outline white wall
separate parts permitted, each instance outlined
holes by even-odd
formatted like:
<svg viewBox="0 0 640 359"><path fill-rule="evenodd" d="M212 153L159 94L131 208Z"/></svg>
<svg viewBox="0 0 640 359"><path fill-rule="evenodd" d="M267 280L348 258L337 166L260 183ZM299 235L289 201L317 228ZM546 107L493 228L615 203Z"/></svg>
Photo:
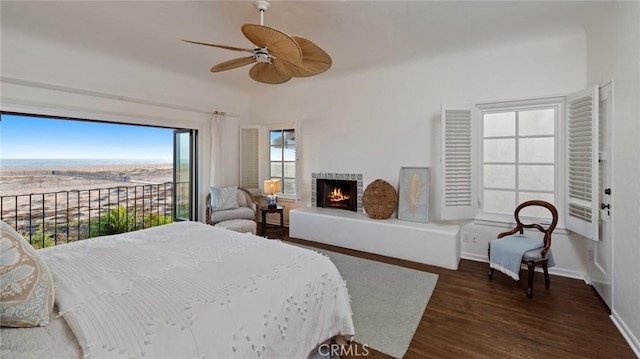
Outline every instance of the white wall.
<svg viewBox="0 0 640 359"><path fill-rule="evenodd" d="M635 353L640 357L640 255L640 180L640 98L640 3L636 2L613 3L607 7L610 11L600 11L597 21L592 21L587 29L587 78L589 83L603 84L613 79L613 177L612 196L613 232L613 296L612 315L634 346Z"/></svg>
<svg viewBox="0 0 640 359"><path fill-rule="evenodd" d="M56 44L20 33L3 27L1 72L4 80L0 83L1 109L7 111L63 116L96 120L195 129L199 131L199 168L200 197L203 202L208 190L209 182L210 122L211 115L197 110L208 111L220 110L238 114L240 118L228 118L224 128L224 146L232 150L225 154L224 182L229 185L239 183L238 149L239 144L238 126L247 119L245 115L248 102L248 96L235 90L218 86L214 83L189 79L140 63L135 63L103 54L93 53L63 44ZM154 103L197 109L194 111L155 106ZM120 100L116 97L140 100L144 103ZM204 212L202 201L200 207L201 219ZM113 98L103 96L113 94Z"/></svg>
<svg viewBox="0 0 640 359"><path fill-rule="evenodd" d="M365 71L340 78L323 78L323 74L315 78L297 79L294 86L264 87L262 92L252 94L250 104L250 121L263 123L299 121L298 137L301 179L299 183L303 205L310 205L311 172L332 172L363 173L365 186L379 177L397 186L400 166L428 166L432 168L430 210L432 220L439 218L439 195L441 191L439 162L440 156L440 104L472 103L550 95L562 95L582 89L586 86L585 34L568 34L555 38L447 54L434 58L417 59L391 67ZM586 266L586 240L572 236L557 235L554 240L553 249L557 265L556 273L583 278ZM462 243L463 256L476 259L486 259L487 242L505 228L469 225L462 229L481 234L479 243Z"/></svg>

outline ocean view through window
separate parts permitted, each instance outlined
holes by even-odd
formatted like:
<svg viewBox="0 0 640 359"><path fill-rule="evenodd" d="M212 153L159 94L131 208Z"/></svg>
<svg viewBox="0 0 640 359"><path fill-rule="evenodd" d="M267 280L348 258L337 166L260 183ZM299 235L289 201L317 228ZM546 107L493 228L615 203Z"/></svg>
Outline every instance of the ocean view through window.
<svg viewBox="0 0 640 359"><path fill-rule="evenodd" d="M174 135L177 129L81 120L74 120L2 113L0 120L0 219L19 231L36 249L100 235L120 233L168 223L174 220L175 191L174 176Z"/></svg>

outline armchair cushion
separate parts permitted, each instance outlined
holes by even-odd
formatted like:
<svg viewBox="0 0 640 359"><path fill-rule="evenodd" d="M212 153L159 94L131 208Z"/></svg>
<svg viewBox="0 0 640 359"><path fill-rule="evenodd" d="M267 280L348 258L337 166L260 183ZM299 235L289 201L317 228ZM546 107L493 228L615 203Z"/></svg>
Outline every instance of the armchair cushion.
<svg viewBox="0 0 640 359"><path fill-rule="evenodd" d="M239 207L238 198L237 187L210 187L211 201L211 209L215 211L220 210L225 210L236 209Z"/></svg>
<svg viewBox="0 0 640 359"><path fill-rule="evenodd" d="M236 219L248 219L253 220L255 217L255 212L251 208L245 207L238 207L240 208L226 210L212 211L210 219L211 223L215 223L223 221L231 220Z"/></svg>
<svg viewBox="0 0 640 359"><path fill-rule="evenodd" d="M239 207L247 207L252 208L252 210L256 209L251 207L253 204L252 199L248 197L248 196L244 191L240 190L239 190L237 194L237 202Z"/></svg>

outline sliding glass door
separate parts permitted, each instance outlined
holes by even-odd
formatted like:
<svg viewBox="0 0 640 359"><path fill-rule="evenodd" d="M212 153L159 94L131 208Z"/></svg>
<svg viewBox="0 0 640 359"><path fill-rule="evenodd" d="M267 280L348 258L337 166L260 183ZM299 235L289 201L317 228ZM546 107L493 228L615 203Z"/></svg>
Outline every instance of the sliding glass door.
<svg viewBox="0 0 640 359"><path fill-rule="evenodd" d="M197 138L195 130L182 129L174 131L174 216L174 220L178 221L191 220L197 220L197 211L194 210L197 208L197 200L196 196L197 180L196 151L195 152Z"/></svg>

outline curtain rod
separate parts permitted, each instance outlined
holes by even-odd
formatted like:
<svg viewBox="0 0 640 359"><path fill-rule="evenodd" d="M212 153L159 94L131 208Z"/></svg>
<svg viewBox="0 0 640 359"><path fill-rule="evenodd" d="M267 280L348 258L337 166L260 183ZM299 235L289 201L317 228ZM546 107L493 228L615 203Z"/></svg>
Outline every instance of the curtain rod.
<svg viewBox="0 0 640 359"><path fill-rule="evenodd" d="M128 102L159 107L174 109L178 110L208 114L223 114L229 117L239 118L239 114L230 113L216 110L210 111L184 106L176 105L153 101L117 95L95 91L76 88L39 82L4 76L0 76L0 81L13 84L39 88L59 91L78 94Z"/></svg>

